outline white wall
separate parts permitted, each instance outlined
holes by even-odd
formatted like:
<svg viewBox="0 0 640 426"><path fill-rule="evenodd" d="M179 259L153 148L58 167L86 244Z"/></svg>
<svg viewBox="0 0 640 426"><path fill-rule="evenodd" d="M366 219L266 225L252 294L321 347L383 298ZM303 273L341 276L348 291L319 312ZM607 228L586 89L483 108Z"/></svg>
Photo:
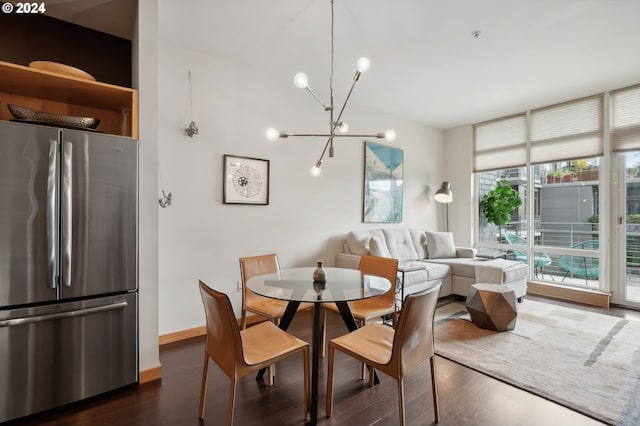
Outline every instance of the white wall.
<svg viewBox="0 0 640 426"><path fill-rule="evenodd" d="M236 283L240 278L238 257L277 252L282 267L311 266L317 258L333 265L335 253L340 251L344 237L349 230L378 227L382 225L362 223L363 162L364 147L361 139L345 139L336 141L336 157L325 161L321 178L313 178L308 172L320 154L324 141L304 138L267 142L264 135L266 127L274 126L291 131L306 131L326 128L328 117L311 97L291 84L291 79L269 76L254 70L175 45L169 40L159 40L159 163L165 190L173 193L173 205L159 211L159 333L163 334L204 325L204 316L197 285L198 278L220 290L228 293L239 317L242 294L236 291ZM444 132L412 121L363 108L351 102L344 116L353 131L371 132L394 128L398 135L395 145L404 150L405 168L403 223L394 226L438 229L436 206L432 196L444 177ZM270 201L269 206L227 205L222 204L222 166L224 153L271 160ZM188 70L192 71L193 101L193 117L200 131L194 138L187 137L183 131L190 121Z"/></svg>
<svg viewBox="0 0 640 426"><path fill-rule="evenodd" d="M157 140L158 130L158 89L157 20L158 12L156 0L139 0L138 7L137 36L133 43L134 69L133 76L139 76L133 84L139 91L139 243L139 361L141 371L148 370L159 366L158 331L158 206L157 202L158 146Z"/></svg>
<svg viewBox="0 0 640 426"><path fill-rule="evenodd" d="M474 244L474 222L478 207L472 203L473 195L473 126L466 125L445 131L445 143L446 147L445 156L445 179L451 182L454 199L449 205L449 230L454 233L456 245L470 247Z"/></svg>

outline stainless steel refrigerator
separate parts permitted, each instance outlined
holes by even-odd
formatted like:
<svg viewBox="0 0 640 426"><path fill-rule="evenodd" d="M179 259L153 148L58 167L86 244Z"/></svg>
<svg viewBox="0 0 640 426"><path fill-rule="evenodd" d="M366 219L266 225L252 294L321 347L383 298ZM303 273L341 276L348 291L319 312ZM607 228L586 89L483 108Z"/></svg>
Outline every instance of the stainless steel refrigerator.
<svg viewBox="0 0 640 426"><path fill-rule="evenodd" d="M0 422L42 411L112 390L138 381L138 305L137 295L138 147L136 140L86 131L71 130L14 122L0 122Z"/></svg>

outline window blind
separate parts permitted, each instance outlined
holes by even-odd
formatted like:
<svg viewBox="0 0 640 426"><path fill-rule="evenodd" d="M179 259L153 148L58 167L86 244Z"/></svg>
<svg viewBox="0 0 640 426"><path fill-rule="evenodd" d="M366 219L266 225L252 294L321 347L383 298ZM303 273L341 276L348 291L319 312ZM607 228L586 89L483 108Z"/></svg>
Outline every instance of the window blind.
<svg viewBox="0 0 640 426"><path fill-rule="evenodd" d="M603 154L603 95L598 95L531 111L531 160L532 164L598 156Z"/></svg>
<svg viewBox="0 0 640 426"><path fill-rule="evenodd" d="M612 132L611 136L612 150L617 152L640 149L640 86L626 88L617 90L611 93L611 113Z"/></svg>
<svg viewBox="0 0 640 426"><path fill-rule="evenodd" d="M519 167L526 164L526 119L524 114L495 120L474 125L474 172L500 169L512 167Z"/></svg>

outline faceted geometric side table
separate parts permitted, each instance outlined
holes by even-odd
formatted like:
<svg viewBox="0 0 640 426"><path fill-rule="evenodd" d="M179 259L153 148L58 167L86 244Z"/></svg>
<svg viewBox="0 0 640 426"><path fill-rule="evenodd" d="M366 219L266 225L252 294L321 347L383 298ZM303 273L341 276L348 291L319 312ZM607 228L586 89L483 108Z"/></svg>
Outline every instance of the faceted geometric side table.
<svg viewBox="0 0 640 426"><path fill-rule="evenodd" d="M466 310L470 313L472 322L478 327L497 331L502 331L513 330L515 326L517 317L517 304L514 290L499 284L489 284L479 283L471 285L466 304Z"/></svg>

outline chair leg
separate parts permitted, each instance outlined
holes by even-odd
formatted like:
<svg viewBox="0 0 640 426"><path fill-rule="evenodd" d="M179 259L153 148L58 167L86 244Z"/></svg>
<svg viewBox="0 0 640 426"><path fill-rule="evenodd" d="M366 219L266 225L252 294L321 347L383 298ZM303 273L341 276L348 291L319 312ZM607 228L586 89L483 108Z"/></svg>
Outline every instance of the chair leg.
<svg viewBox="0 0 640 426"><path fill-rule="evenodd" d="M204 418L205 403L206 397L207 384L208 364L208 358L209 358L208 354L205 349L203 370L200 399L199 410L199 418L202 419Z"/></svg>
<svg viewBox="0 0 640 426"><path fill-rule="evenodd" d="M234 408L235 400L236 382L236 378L231 376L230 381L230 386L229 401L227 419L227 426L232 426L233 422Z"/></svg>
<svg viewBox="0 0 640 426"><path fill-rule="evenodd" d="M365 364L361 362L360 380L364 380L365 374ZM356 319L356 323L358 328L360 328L364 326L365 325L365 321Z"/></svg>
<svg viewBox="0 0 640 426"><path fill-rule="evenodd" d="M375 370L374 367L370 366L368 366L369 374L369 387L373 387L374 385Z"/></svg>
<svg viewBox="0 0 640 426"><path fill-rule="evenodd" d="M405 425L405 415L404 396L404 392L403 379L404 378L400 377L396 380L398 380L398 387L399 409L399 415L400 425L403 426Z"/></svg>
<svg viewBox="0 0 640 426"><path fill-rule="evenodd" d="M275 369L275 364L272 364L268 366L268 373L267 371L268 377L268 386L272 386L274 385Z"/></svg>
<svg viewBox="0 0 640 426"><path fill-rule="evenodd" d="M434 408L435 422L438 423L439 421L439 415L437 386L435 368L435 356L431 356L430 361L431 376L432 388L433 400Z"/></svg>
<svg viewBox="0 0 640 426"><path fill-rule="evenodd" d="M308 347L303 348L304 368L304 398L305 420L310 420L311 416L310 407L310 390L309 355L309 351Z"/></svg>
<svg viewBox="0 0 640 426"><path fill-rule="evenodd" d="M268 386L273 386L274 384L276 372L276 364L271 364L268 368L268 381L267 379ZM274 320L273 318L273 323L277 326L279 326L280 322L280 318L275 318Z"/></svg>
<svg viewBox="0 0 640 426"><path fill-rule="evenodd" d="M246 310L243 305L241 312L241 329L245 329L246 327Z"/></svg>
<svg viewBox="0 0 640 426"><path fill-rule="evenodd" d="M327 382L326 405L326 416L330 418L332 414L333 402L333 387L334 365L334 359L335 353L333 345L329 344L329 354L328 365Z"/></svg>

